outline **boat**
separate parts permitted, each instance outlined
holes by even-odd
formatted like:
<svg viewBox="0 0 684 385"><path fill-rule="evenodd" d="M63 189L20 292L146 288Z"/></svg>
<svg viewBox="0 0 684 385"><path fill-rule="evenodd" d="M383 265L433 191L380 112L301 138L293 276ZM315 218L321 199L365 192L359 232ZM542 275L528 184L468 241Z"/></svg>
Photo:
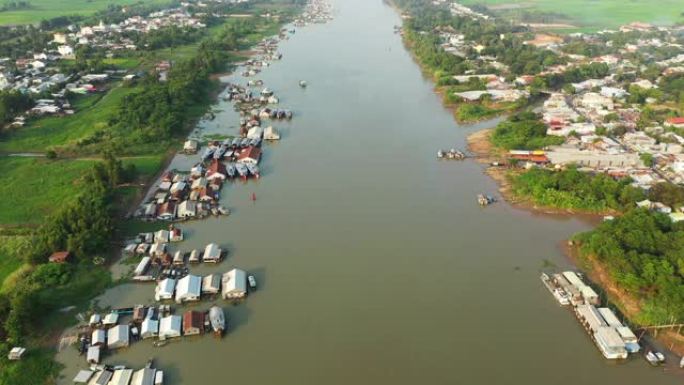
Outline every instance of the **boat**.
<svg viewBox="0 0 684 385"><path fill-rule="evenodd" d="M478 194L477 198L478 202L481 206L486 206L494 202L495 201L493 197L488 196L484 194Z"/></svg>
<svg viewBox="0 0 684 385"><path fill-rule="evenodd" d="M255 278L253 275L249 275L248 277L248 281L250 289L255 290L256 290L257 286L257 283Z"/></svg>
<svg viewBox="0 0 684 385"><path fill-rule="evenodd" d="M248 175L249 171L245 165L241 163L236 163L235 167L240 177L241 177L244 179L246 179Z"/></svg>
<svg viewBox="0 0 684 385"><path fill-rule="evenodd" d="M268 88L264 88L261 92L261 95L265 97L269 97L274 95L273 91Z"/></svg>
<svg viewBox="0 0 684 385"><path fill-rule="evenodd" d="M440 159L444 158L444 154L442 150L438 150L437 155L438 158Z"/></svg>
<svg viewBox="0 0 684 385"><path fill-rule="evenodd" d="M646 360L651 364L651 365L656 366L663 364L665 362L665 358L663 354L659 352L655 351L651 351L649 350L645 355Z"/></svg>
<svg viewBox="0 0 684 385"><path fill-rule="evenodd" d="M167 345L169 341L167 340L161 340L159 341L155 341L153 344L154 347L162 347Z"/></svg>
<svg viewBox="0 0 684 385"><path fill-rule="evenodd" d="M221 336L225 330L226 324L225 315L223 309L217 306L212 306L209 311L209 318L211 326L214 332L217 336Z"/></svg>
<svg viewBox="0 0 684 385"><path fill-rule="evenodd" d="M307 82L303 80L302 79L299 83L299 86L302 88L306 88L307 86Z"/></svg>
<svg viewBox="0 0 684 385"><path fill-rule="evenodd" d="M684 368L684 356L683 356L680 361L679 366L680 368Z"/></svg>
<svg viewBox="0 0 684 385"><path fill-rule="evenodd" d="M546 273L542 273L540 277L544 285L554 297L561 305L566 306L570 304L570 298L566 291L559 287L555 286L551 278Z"/></svg>
<svg viewBox="0 0 684 385"><path fill-rule="evenodd" d="M233 178L235 177L237 171L236 168L235 164L231 163L230 163L227 168L227 173L228 177Z"/></svg>
<svg viewBox="0 0 684 385"><path fill-rule="evenodd" d="M250 163L249 162L246 166L250 174L254 176L256 179L260 178L260 172L258 166Z"/></svg>

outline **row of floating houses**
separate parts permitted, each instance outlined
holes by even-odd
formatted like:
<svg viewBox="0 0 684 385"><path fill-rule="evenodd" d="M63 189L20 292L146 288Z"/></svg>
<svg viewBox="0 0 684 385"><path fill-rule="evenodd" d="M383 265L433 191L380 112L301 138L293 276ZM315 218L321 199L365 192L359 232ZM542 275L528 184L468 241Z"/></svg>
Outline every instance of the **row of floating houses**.
<svg viewBox="0 0 684 385"><path fill-rule="evenodd" d="M79 371L72 381L74 384L93 385L162 385L164 382L164 372L152 367L150 362L146 367L138 370L130 369L124 366L116 366L114 367L101 365L95 366L88 370L83 370Z"/></svg>
<svg viewBox="0 0 684 385"><path fill-rule="evenodd" d="M223 299L241 299L247 296L249 284L249 289L256 290L256 279L251 275L248 276L244 270L238 269L233 269L223 274L214 273L203 277L190 274L179 279L171 278L165 278L158 282L155 291L155 301L175 300L177 304L199 301L203 295L208 296L216 295L220 293Z"/></svg>
<svg viewBox="0 0 684 385"><path fill-rule="evenodd" d="M571 306L577 319L592 339L604 357L608 359L626 359L630 353L637 353L641 349L638 339L629 327L624 325L610 308L600 306L600 297L590 286L585 283L580 275L572 271L566 271L561 273L550 274L542 273L541 280L557 301L564 306Z"/></svg>

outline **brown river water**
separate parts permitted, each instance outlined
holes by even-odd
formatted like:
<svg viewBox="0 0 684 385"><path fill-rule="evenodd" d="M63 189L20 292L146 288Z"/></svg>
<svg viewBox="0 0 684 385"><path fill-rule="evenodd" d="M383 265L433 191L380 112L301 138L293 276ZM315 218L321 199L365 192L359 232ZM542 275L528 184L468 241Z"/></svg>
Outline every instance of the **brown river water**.
<svg viewBox="0 0 684 385"><path fill-rule="evenodd" d="M284 138L277 144L265 145L261 180L228 184L222 191L222 203L232 210L231 216L181 224L188 238L175 246L188 251L215 241L231 251L221 265L192 267L193 273L224 272L235 266L256 274L260 289L239 306L224 304L229 322L228 334L220 341L209 336L185 338L156 349L148 339L106 357L105 363L141 368L150 357L165 374L166 384L336 385L359 384L471 384L476 385L677 384L682 378L651 367L638 355L618 364L604 359L570 312L558 305L538 278L546 263L570 267L558 244L573 234L590 228L590 223L580 218L536 215L501 203L482 209L476 203L478 192L494 193L497 187L476 162L437 161L438 148L464 148L467 134L495 123L458 126L393 30L401 21L396 11L379 0L333 0L336 18L328 24L303 27L279 47L285 57L258 75L296 115L290 123L276 123ZM101 306L121 307L153 302L153 284L125 284L111 289L98 299ZM238 119L230 104L220 101L216 120L200 123L204 133L236 134ZM88 367L75 348L67 348L56 357L66 366L59 382L68 385L78 369ZM178 157L171 167L187 168L195 158ZM211 303L205 301L190 307L207 310ZM300 79L308 80L306 90L297 86ZM225 80L247 81L239 76Z"/></svg>

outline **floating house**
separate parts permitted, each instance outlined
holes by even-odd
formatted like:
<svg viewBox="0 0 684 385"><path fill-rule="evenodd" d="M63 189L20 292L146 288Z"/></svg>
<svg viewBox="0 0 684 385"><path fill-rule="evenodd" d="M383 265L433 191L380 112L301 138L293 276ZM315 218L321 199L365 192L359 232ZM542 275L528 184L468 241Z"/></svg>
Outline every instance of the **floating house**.
<svg viewBox="0 0 684 385"><path fill-rule="evenodd" d="M91 364L99 364L100 362L101 348L100 346L90 346L87 351L87 362Z"/></svg>
<svg viewBox="0 0 684 385"><path fill-rule="evenodd" d="M197 249L193 249L190 254L188 261L190 263L198 263L201 261L199 252Z"/></svg>
<svg viewBox="0 0 684 385"><path fill-rule="evenodd" d="M130 342L130 330L129 325L118 325L109 329L107 335L108 342L107 345L108 349L117 349L121 348L128 347Z"/></svg>
<svg viewBox="0 0 684 385"><path fill-rule="evenodd" d="M222 275L222 297L225 299L236 299L245 297L247 293L247 285L246 272L242 270L238 269L234 269Z"/></svg>
<svg viewBox="0 0 684 385"><path fill-rule="evenodd" d="M113 313L109 313L104 317L103 324L105 326L112 326L118 324L119 314L117 313L111 312Z"/></svg>
<svg viewBox="0 0 684 385"><path fill-rule="evenodd" d="M562 272L563 277L580 292L581 296L585 303L596 305L600 303L600 299L597 293L590 287L586 285L578 275L574 272L570 271Z"/></svg>
<svg viewBox="0 0 684 385"><path fill-rule="evenodd" d="M96 314L92 314L89 321L90 326L94 326L100 324L102 321L100 314L94 313Z"/></svg>
<svg viewBox="0 0 684 385"><path fill-rule="evenodd" d="M178 218L183 219L194 218L197 214L197 206L196 202L189 200L185 200L179 204L177 214Z"/></svg>
<svg viewBox="0 0 684 385"><path fill-rule="evenodd" d="M138 322L139 322L145 319L147 313L147 309L146 306L142 305L135 305L133 311L133 316L132 314L133 321Z"/></svg>
<svg viewBox="0 0 684 385"><path fill-rule="evenodd" d="M195 154L198 152L199 146L199 142L196 140L187 140L184 144L183 151L187 154Z"/></svg>
<svg viewBox="0 0 684 385"><path fill-rule="evenodd" d="M72 381L76 384L87 384L93 376L94 372L90 370L80 370L77 374L73 379Z"/></svg>
<svg viewBox="0 0 684 385"><path fill-rule="evenodd" d="M181 316L174 315L171 315L161 318L160 322L159 333L159 338L162 340L179 337L181 336L182 324L182 320Z"/></svg>
<svg viewBox="0 0 684 385"><path fill-rule="evenodd" d="M96 346L105 345L106 341L106 331L102 329L94 329L91 335L91 343L90 341L91 346Z"/></svg>
<svg viewBox="0 0 684 385"><path fill-rule="evenodd" d="M185 336L192 335L196 335L203 334L204 330L205 317L205 313L196 311L186 311L183 316L183 332Z"/></svg>
<svg viewBox="0 0 684 385"><path fill-rule="evenodd" d="M221 261L222 255L222 251L218 245L214 243L210 243L212 244L207 245L202 258L204 262L212 263L216 263Z"/></svg>
<svg viewBox="0 0 684 385"><path fill-rule="evenodd" d="M202 281L202 294L219 294L221 287L221 275L216 273L210 274L204 277Z"/></svg>
<svg viewBox="0 0 684 385"><path fill-rule="evenodd" d="M151 260L151 258L147 256L146 256L141 259L141 260L136 267L134 271L134 276L139 276L144 274L147 270L150 264Z"/></svg>
<svg viewBox="0 0 684 385"><path fill-rule="evenodd" d="M172 242L179 242L183 241L184 238L182 230L179 228L173 227L169 232L169 241Z"/></svg>
<svg viewBox="0 0 684 385"><path fill-rule="evenodd" d="M144 339L150 338L157 337L159 333L159 321L151 318L145 318L141 325L141 338Z"/></svg>
<svg viewBox="0 0 684 385"><path fill-rule="evenodd" d="M167 244L165 243L159 243L155 242L150 246L149 253L150 256L160 256L166 253L167 248Z"/></svg>
<svg viewBox="0 0 684 385"><path fill-rule="evenodd" d="M196 301L200 300L201 291L201 287L202 281L201 277L193 275L187 275L179 280L176 288L176 292L175 299L178 304L185 302Z"/></svg>
<svg viewBox="0 0 684 385"><path fill-rule="evenodd" d="M99 385L108 385L114 373L110 370L106 370L106 369L96 373L94 379L91 379L90 384Z"/></svg>
<svg viewBox="0 0 684 385"><path fill-rule="evenodd" d="M133 374L133 369L118 369L115 370L111 379L108 385L129 385L131 381Z"/></svg>
<svg viewBox="0 0 684 385"><path fill-rule="evenodd" d="M270 126L265 129L263 136L263 140L280 140L280 135L278 131L274 127Z"/></svg>
<svg viewBox="0 0 684 385"><path fill-rule="evenodd" d="M176 251L173 258L173 265L178 266L183 266L185 262L184 259L184 253L181 251Z"/></svg>
<svg viewBox="0 0 684 385"><path fill-rule="evenodd" d="M130 385L155 385L154 382L155 378L156 370L152 368L144 368L134 372L131 380Z"/></svg>
<svg viewBox="0 0 684 385"><path fill-rule="evenodd" d="M170 232L166 230L158 230L154 235L154 239L155 243L167 243L169 242Z"/></svg>
<svg viewBox="0 0 684 385"><path fill-rule="evenodd" d="M173 299L174 293L176 286L176 280L172 278L166 278L158 283L155 294L155 298L157 301L168 300Z"/></svg>

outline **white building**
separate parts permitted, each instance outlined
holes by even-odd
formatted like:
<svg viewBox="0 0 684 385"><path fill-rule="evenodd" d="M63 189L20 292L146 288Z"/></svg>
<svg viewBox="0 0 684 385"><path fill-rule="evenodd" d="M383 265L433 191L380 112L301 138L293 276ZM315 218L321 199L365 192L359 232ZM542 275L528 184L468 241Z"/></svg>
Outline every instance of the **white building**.
<svg viewBox="0 0 684 385"><path fill-rule="evenodd" d="M158 336L159 330L159 321L148 317L142 322L141 327L141 338L145 339L154 337Z"/></svg>
<svg viewBox="0 0 684 385"><path fill-rule="evenodd" d="M176 280L172 278L166 278L158 283L155 292L155 299L158 301L169 300L173 299L175 289L176 285Z"/></svg>
<svg viewBox="0 0 684 385"><path fill-rule="evenodd" d="M218 245L214 243L210 243L212 244L207 245L204 252L203 257L202 257L204 262L209 262L216 263L220 261L222 257L222 251Z"/></svg>
<svg viewBox="0 0 684 385"><path fill-rule="evenodd" d="M169 315L169 316L161 318L160 322L159 331L159 337L162 341L168 338L175 338L181 336L182 321L182 317L177 315Z"/></svg>
<svg viewBox="0 0 684 385"><path fill-rule="evenodd" d="M238 269L234 269L222 275L222 298L227 299L242 298L246 296L247 292L247 285L246 272L242 270Z"/></svg>
<svg viewBox="0 0 684 385"><path fill-rule="evenodd" d="M128 325L118 325L109 329L107 335L108 341L107 345L108 349L116 349L125 347L129 346L130 336L130 331Z"/></svg>
<svg viewBox="0 0 684 385"><path fill-rule="evenodd" d="M181 303L191 301L197 301L200 299L201 291L202 281L201 277L193 275L187 275L179 280L176 288L176 292L175 299L177 303Z"/></svg>

